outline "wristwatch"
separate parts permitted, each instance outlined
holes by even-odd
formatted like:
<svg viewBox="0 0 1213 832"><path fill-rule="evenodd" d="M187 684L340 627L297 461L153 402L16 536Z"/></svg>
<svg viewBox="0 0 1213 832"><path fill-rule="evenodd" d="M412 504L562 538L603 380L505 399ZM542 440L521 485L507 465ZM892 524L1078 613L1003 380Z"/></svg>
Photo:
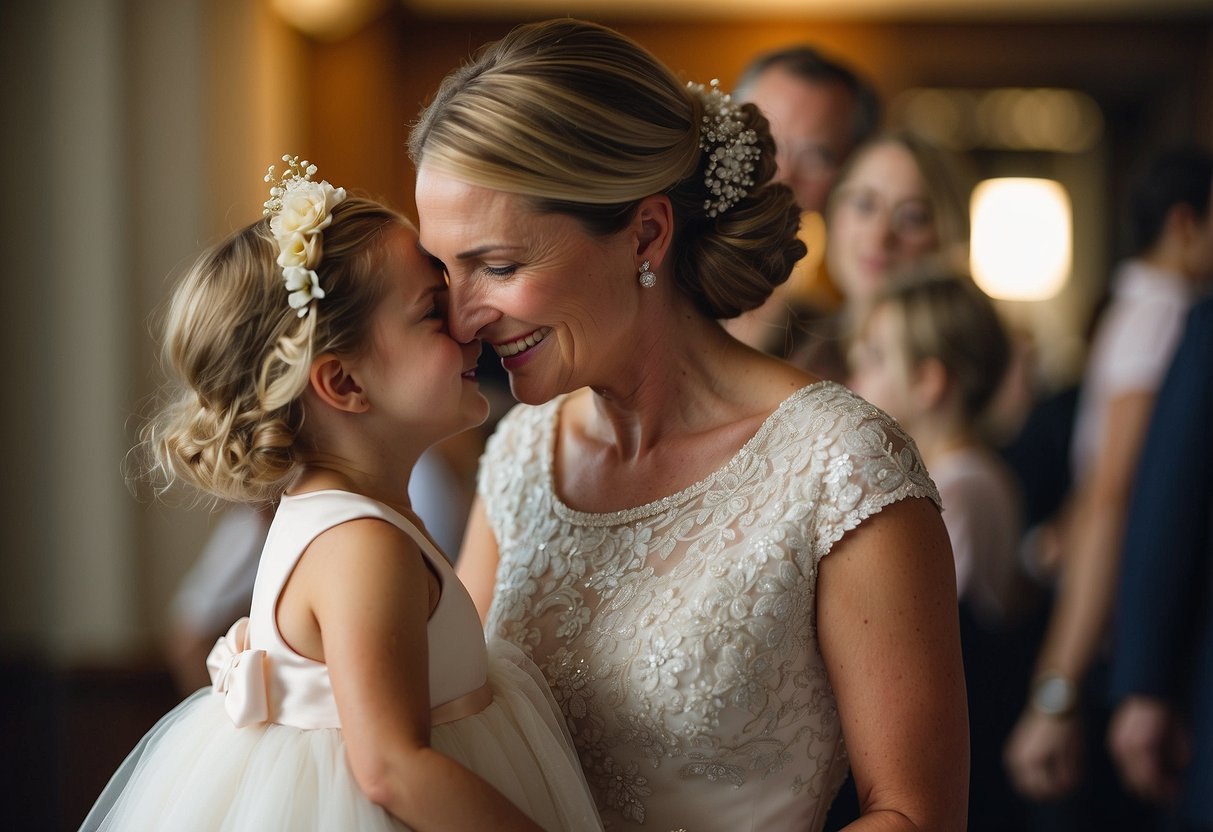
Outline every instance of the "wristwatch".
<svg viewBox="0 0 1213 832"><path fill-rule="evenodd" d="M1037 677L1033 684L1030 699L1031 708L1041 714L1053 717L1067 717L1075 712L1077 704L1077 688L1072 680L1055 672L1046 672Z"/></svg>

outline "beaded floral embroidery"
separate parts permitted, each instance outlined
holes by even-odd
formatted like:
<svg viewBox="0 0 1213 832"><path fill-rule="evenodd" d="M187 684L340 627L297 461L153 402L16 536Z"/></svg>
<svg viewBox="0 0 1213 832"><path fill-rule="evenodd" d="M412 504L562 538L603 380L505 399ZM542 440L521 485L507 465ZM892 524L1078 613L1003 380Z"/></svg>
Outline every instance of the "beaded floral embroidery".
<svg viewBox="0 0 1213 832"><path fill-rule="evenodd" d="M535 658L565 715L585 773L606 821L694 826L687 816L711 817L712 800L826 806L846 773L840 723L817 644L815 612L818 562L842 534L885 505L907 496L938 496L912 443L883 413L837 385L823 383L805 388L785 402L725 467L680 492L645 505L608 514L582 513L562 503L551 487L557 401L537 408L523 407L505 419L486 452L480 488L502 557L487 632L512 640Z"/></svg>

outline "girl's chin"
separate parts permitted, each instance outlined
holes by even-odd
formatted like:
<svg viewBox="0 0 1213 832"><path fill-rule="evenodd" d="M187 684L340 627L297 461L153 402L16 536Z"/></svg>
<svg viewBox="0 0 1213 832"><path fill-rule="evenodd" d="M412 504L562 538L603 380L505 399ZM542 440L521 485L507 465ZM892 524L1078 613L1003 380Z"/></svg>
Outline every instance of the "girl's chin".
<svg viewBox="0 0 1213 832"><path fill-rule="evenodd" d="M490 405L487 398L482 394L477 391L475 399L466 406L464 410L465 418L461 431L479 426L488 418L490 410Z"/></svg>

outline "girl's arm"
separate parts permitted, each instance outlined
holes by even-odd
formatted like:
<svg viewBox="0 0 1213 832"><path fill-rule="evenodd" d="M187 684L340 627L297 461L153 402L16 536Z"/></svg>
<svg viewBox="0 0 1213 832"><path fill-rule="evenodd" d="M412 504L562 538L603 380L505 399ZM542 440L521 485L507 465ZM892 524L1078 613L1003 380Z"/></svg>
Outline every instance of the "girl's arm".
<svg viewBox="0 0 1213 832"><path fill-rule="evenodd" d="M385 521L363 518L334 527L313 541L290 580L281 600L279 618L285 639L294 631L310 642L305 621L288 613L301 607L296 601L287 608L288 592L309 605L320 637L320 655L304 654L327 663L353 775L366 796L418 831L475 828L539 831L539 827L476 774L430 747L427 622L438 595L438 584L414 542L403 532Z"/></svg>
<svg viewBox="0 0 1213 832"><path fill-rule="evenodd" d="M497 542L491 528L482 499L477 497L472 506L460 554L457 563L457 574L469 592L480 615L482 624L486 623L494 595L499 556Z"/></svg>
<svg viewBox="0 0 1213 832"><path fill-rule="evenodd" d="M894 502L846 534L821 561L818 583L818 633L821 650L836 698L862 814L847 830L930 830L934 832L962 832L966 827L969 762L968 716L960 646L954 565L946 531L936 506L922 498Z"/></svg>

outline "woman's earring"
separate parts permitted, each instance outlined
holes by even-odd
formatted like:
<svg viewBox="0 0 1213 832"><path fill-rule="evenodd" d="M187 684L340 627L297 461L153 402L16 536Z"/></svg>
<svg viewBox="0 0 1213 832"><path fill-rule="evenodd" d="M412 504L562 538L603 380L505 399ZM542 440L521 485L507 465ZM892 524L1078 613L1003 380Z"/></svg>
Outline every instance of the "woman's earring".
<svg viewBox="0 0 1213 832"><path fill-rule="evenodd" d="M650 260L645 260L639 268L640 273L639 280L640 285L645 288L652 288L657 283L657 276L650 269Z"/></svg>

